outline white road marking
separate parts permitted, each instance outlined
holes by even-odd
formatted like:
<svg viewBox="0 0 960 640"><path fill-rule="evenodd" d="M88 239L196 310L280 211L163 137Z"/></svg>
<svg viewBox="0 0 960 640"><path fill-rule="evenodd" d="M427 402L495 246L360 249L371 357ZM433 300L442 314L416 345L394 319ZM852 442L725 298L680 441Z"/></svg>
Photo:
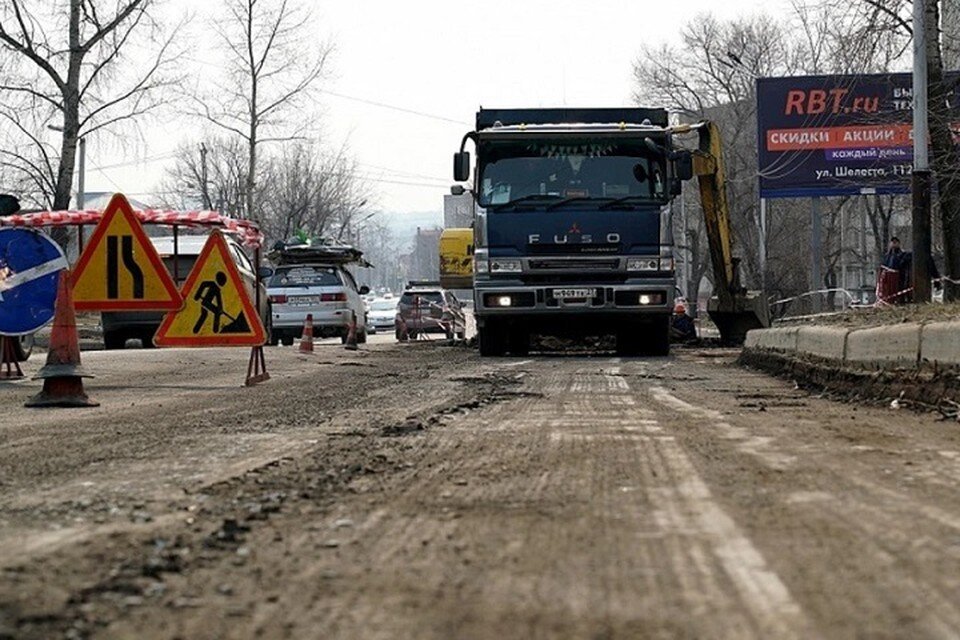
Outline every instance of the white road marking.
<svg viewBox="0 0 960 640"><path fill-rule="evenodd" d="M635 447L640 465L646 465L652 473L654 486L646 485L658 534L648 531L637 534L662 540L669 550L675 576L683 586L683 595L691 610L708 617L719 611L743 611L739 623L734 615L725 619L729 627L715 629L721 637L727 633L741 637L772 638L808 638L814 636L807 618L777 574L769 568L763 556L718 503L675 437L665 432L651 410L616 401L623 397L634 397L629 385L616 367L598 374L585 371L576 376L568 389L577 394L561 404L561 418L551 425L562 429L551 433L552 439L569 438L585 442L615 438ZM682 402L660 389L656 398L668 407L679 408ZM634 489L633 485L621 485L616 489L626 501ZM683 402L687 411L700 410ZM733 583L735 594L726 586Z"/></svg>
<svg viewBox="0 0 960 640"><path fill-rule="evenodd" d="M694 405L678 398L663 387L650 387L651 394L655 400L668 407L686 414L692 417L705 420L720 433L720 437L731 440L740 441L738 448L742 451L758 458L768 466L777 469L784 469L794 463L795 457L776 450L773 446L772 438L754 435L747 429L730 424L721 412L711 409Z"/></svg>

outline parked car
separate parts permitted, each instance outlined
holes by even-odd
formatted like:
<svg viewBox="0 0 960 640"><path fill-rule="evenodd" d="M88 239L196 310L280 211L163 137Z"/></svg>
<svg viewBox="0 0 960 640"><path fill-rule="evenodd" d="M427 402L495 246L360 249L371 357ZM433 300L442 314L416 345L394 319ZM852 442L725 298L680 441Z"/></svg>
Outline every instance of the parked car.
<svg viewBox="0 0 960 640"><path fill-rule="evenodd" d="M419 334L434 333L442 333L449 339L465 337L466 323L462 305L456 296L450 291L437 287L418 285L407 288L401 296L398 304L395 327L396 338L401 341L416 338Z"/></svg>
<svg viewBox="0 0 960 640"><path fill-rule="evenodd" d="M391 298L380 298L375 300L368 305L368 314L367 321L369 333L376 333L380 331L388 331L395 326L398 307L398 303L397 299Z"/></svg>
<svg viewBox="0 0 960 640"><path fill-rule="evenodd" d="M272 344L282 343L289 345L302 334L307 315L313 314L313 335L319 337L339 337L345 343L352 317L356 318L357 343L366 342L367 324L366 313L362 296L370 292L367 286L358 286L352 274L341 265L318 263L298 263L277 265L267 283L267 290L272 307Z"/></svg>
<svg viewBox="0 0 960 640"><path fill-rule="evenodd" d="M122 349L129 339L140 339L143 347L150 348L154 346L153 337L160 325L165 312L135 311L101 312L101 323L105 349ZM173 237L154 237L150 239L171 276L176 278L177 287L181 287L195 263L207 239L207 235L181 235L178 239L177 254L175 262ZM258 281L257 270L241 246L229 236L224 236L252 304L256 302L256 287L260 288L260 304L259 313L269 340L271 328L271 314L267 291L262 282Z"/></svg>

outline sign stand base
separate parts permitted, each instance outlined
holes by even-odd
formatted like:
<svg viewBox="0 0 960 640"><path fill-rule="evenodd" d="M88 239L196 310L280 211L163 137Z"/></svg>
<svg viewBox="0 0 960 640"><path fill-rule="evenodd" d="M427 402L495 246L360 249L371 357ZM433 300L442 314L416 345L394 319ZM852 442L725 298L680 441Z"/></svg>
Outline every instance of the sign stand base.
<svg viewBox="0 0 960 640"><path fill-rule="evenodd" d="M2 359L0 359L0 380L13 380L25 378L25 376L20 367L15 347L15 342L16 338L8 336L0 336L0 351L2 351Z"/></svg>
<svg viewBox="0 0 960 640"><path fill-rule="evenodd" d="M270 379L270 375L266 370L264 355L262 346L252 347L250 360L248 366L247 377L245 382L245 386L250 386Z"/></svg>

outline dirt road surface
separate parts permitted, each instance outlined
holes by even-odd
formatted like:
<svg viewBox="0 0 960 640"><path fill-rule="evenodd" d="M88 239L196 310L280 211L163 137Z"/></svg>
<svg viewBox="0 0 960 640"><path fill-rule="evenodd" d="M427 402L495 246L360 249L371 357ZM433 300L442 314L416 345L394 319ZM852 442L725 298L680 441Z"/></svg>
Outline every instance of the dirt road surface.
<svg viewBox="0 0 960 640"><path fill-rule="evenodd" d="M960 630L960 426L926 415L832 402L795 389L793 384L736 367L732 350L680 350L671 358L624 360L611 357L537 357L481 360L473 350L430 343L397 345L382 339L355 353L327 344L308 357L283 348L266 349L273 380L252 389L240 388L248 353L241 350L130 350L84 354L84 365L98 375L86 387L102 406L86 410L30 411L21 406L36 382L0 384L0 638L762 638L954 638Z"/></svg>

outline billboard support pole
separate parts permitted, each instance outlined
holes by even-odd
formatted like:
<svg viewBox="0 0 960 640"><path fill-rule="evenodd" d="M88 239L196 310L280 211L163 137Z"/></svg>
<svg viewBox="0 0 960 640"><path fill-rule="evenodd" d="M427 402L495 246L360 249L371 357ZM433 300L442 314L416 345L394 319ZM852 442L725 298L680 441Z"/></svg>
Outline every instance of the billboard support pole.
<svg viewBox="0 0 960 640"><path fill-rule="evenodd" d="M822 260L822 222L820 210L820 198L817 196L811 198L811 258L812 262L811 275L811 291L818 291L822 286L821 264ZM822 310L821 299L817 294L812 295L813 313L818 313Z"/></svg>
<svg viewBox="0 0 960 640"><path fill-rule="evenodd" d="M914 0L913 7L913 131L914 160L911 184L912 200L912 276L913 300L918 303L929 303L931 298L929 268L931 249L931 181L928 152L929 134L928 104L927 45L928 33L926 15L928 0Z"/></svg>
<svg viewBox="0 0 960 640"><path fill-rule="evenodd" d="M760 200L760 217L759 240L760 285L762 291L766 291L767 271L767 237L766 208L767 204L766 199L761 197Z"/></svg>

